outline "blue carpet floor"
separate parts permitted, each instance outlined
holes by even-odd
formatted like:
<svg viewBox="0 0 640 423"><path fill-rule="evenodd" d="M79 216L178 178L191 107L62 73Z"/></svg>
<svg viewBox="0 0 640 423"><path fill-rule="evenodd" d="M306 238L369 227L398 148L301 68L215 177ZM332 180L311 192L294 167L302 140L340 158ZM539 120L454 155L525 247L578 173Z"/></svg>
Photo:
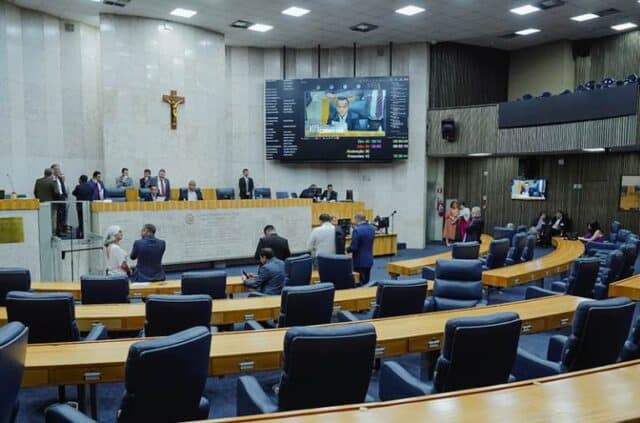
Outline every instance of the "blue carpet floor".
<svg viewBox="0 0 640 423"><path fill-rule="evenodd" d="M236 375L219 378L208 378L204 395L211 401L210 418L218 418L235 416L236 400L235 396L237 380ZM57 401L57 387L46 388L22 389L19 396L20 409L17 422L43 422L43 411L45 406ZM115 416L124 390L122 382L98 385L99 422L116 422ZM439 243L429 244L426 249L416 249L400 250L397 256L392 258L377 258L372 269L372 280L387 279L386 262L421 257L447 251L446 247ZM548 340L553 334L567 334L569 329L522 336L520 346L540 356L545 356ZM500 303L521 300L524 296L526 285L491 293L490 303ZM419 375L421 366L420 354L411 354L393 359L398 361L414 375ZM254 373L265 390L278 383L279 371ZM378 382L375 374L370 381L369 394L374 398L378 399ZM255 271L249 266L234 266L226 269L228 275L240 275L242 270ZM76 396L75 387L67 387L67 400L75 400ZM552 251L552 249L536 248L535 257L539 257ZM180 273L167 273L167 279L180 279ZM551 282L559 277L545 279L544 284L548 288ZM636 264L636 273L640 273L640 259Z"/></svg>

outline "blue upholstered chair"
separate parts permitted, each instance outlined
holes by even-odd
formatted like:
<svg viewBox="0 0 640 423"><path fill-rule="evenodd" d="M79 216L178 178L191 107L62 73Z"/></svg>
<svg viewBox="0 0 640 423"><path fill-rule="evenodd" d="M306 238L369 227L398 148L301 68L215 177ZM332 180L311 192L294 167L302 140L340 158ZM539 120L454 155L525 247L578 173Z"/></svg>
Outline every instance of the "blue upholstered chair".
<svg viewBox="0 0 640 423"><path fill-rule="evenodd" d="M104 194L105 198L108 198L110 201L115 202L126 202L126 193L125 188L119 188L113 187L115 188L106 188Z"/></svg>
<svg viewBox="0 0 640 423"><path fill-rule="evenodd" d="M540 98L547 98L552 96L552 93L551 93L547 91L543 92L540 96Z"/></svg>
<svg viewBox="0 0 640 423"><path fill-rule="evenodd" d="M285 259L285 286L293 286L310 285L313 267L313 258L308 254L292 257Z"/></svg>
<svg viewBox="0 0 640 423"><path fill-rule="evenodd" d="M0 422L14 422L18 412L19 404L17 399L21 384L23 374L28 338L28 328L19 322L12 322L0 327Z"/></svg>
<svg viewBox="0 0 640 423"><path fill-rule="evenodd" d="M283 368L279 386L277 402L269 397L253 376L242 376L238 379L237 392L237 415L242 416L265 413L357 403L365 401L372 370L376 340L375 328L368 324L331 327L297 327L289 329L285 335Z"/></svg>
<svg viewBox="0 0 640 423"><path fill-rule="evenodd" d="M204 326L209 327L212 316L212 301L210 296L206 295L153 295L149 295L145 304L146 310L144 329L145 337L162 336L170 335L189 328L197 326Z"/></svg>
<svg viewBox="0 0 640 423"><path fill-rule="evenodd" d="M264 188L255 188L254 193L254 198L257 199L271 199L271 190L270 188L266 188L262 187Z"/></svg>
<svg viewBox="0 0 640 423"><path fill-rule="evenodd" d="M150 193L150 189L148 188L140 188L138 191L138 195L139 199L142 199L147 197Z"/></svg>
<svg viewBox="0 0 640 423"><path fill-rule="evenodd" d="M127 275L100 276L84 275L81 278L81 300L82 304L101 304L124 303L129 303L129 281Z"/></svg>
<svg viewBox="0 0 640 423"><path fill-rule="evenodd" d="M186 272L182 274L181 281L181 293L184 295L207 295L214 299L223 299L227 298L226 289L226 283L227 275L225 271L206 271L202 272Z"/></svg>
<svg viewBox="0 0 640 423"><path fill-rule="evenodd" d="M528 234L520 232L513 235L511 243L511 247L507 255L506 264L509 265L520 263L523 251L526 245L526 239Z"/></svg>
<svg viewBox="0 0 640 423"><path fill-rule="evenodd" d="M610 77L605 77L601 82L603 88L607 88L615 86L615 84L616 80Z"/></svg>
<svg viewBox="0 0 640 423"><path fill-rule="evenodd" d="M533 95L529 94L526 94L522 96L522 100L530 100L534 98Z"/></svg>
<svg viewBox="0 0 640 423"><path fill-rule="evenodd" d="M635 270L635 263L638 257L638 246L636 243L628 242L619 247L623 255L623 263L619 278L621 279L630 277L634 274Z"/></svg>
<svg viewBox="0 0 640 423"><path fill-rule="evenodd" d="M570 295L592 298L595 285L597 281L600 263L597 258L588 257L576 259L572 264L569 276L561 281L552 282L552 291L564 293Z"/></svg>
<svg viewBox="0 0 640 423"><path fill-rule="evenodd" d="M377 282L377 290L375 303L367 319L374 318L372 319L422 313L427 291L427 281L423 279L397 280L381 281ZM359 320L354 314L348 311L342 311L337 314L340 321L355 321Z"/></svg>
<svg viewBox="0 0 640 423"><path fill-rule="evenodd" d="M579 304L572 323L572 331L570 336L555 335L550 338L546 359L540 358L522 349L518 349L518 353L512 374L519 380L548 376L573 371L586 369L611 364L617 361L629 331L634 310L635 304L626 298L615 298L599 301L585 301Z"/></svg>
<svg viewBox="0 0 640 423"><path fill-rule="evenodd" d="M634 73L629 75L625 79L631 83L635 83L638 82L639 78L637 74Z"/></svg>
<svg viewBox="0 0 640 423"><path fill-rule="evenodd" d="M620 221L614 220L611 224L611 228L609 236L609 241L612 242L616 242L617 238L617 234L620 229L622 229L622 225Z"/></svg>
<svg viewBox="0 0 640 423"><path fill-rule="evenodd" d="M428 312L464 308L468 308L483 304L482 293L482 262L479 260L468 260L450 259L448 260L438 260L436 266L435 279L433 293L425 302L424 311Z"/></svg>
<svg viewBox="0 0 640 423"><path fill-rule="evenodd" d="M608 253L607 261L606 259L604 266L599 269L598 275L598 279L594 288L594 299L604 299L608 298L608 288L611 283L620 279L621 271L622 273L625 258L623 254L620 250L613 250ZM594 258L593 259L598 260L598 258Z"/></svg>
<svg viewBox="0 0 640 423"><path fill-rule="evenodd" d="M451 254L453 259L469 259L474 260L478 259L479 255L480 243L476 241L472 241L470 242L456 242L452 244ZM435 266L427 266L422 269L422 279L433 280L435 277Z"/></svg>
<svg viewBox="0 0 640 423"><path fill-rule="evenodd" d="M623 346L620 356L620 361L626 361L638 359L640 358L640 318L638 318L633 326L629 335Z"/></svg>
<svg viewBox="0 0 640 423"><path fill-rule="evenodd" d="M572 91L570 89L566 89L562 91L559 95L567 95L572 94Z"/></svg>
<svg viewBox="0 0 640 423"><path fill-rule="evenodd" d="M509 240L509 244L511 245L512 239L516 232L515 229L511 229L506 227L494 227L493 232L493 236L494 240L503 239L507 239Z"/></svg>
<svg viewBox="0 0 640 423"><path fill-rule="evenodd" d="M442 352L436 363L436 368L432 382L424 382L413 376L396 362L388 361L383 364L380 375L379 390L380 399L384 401L397 399L494 385L508 382L512 366L516 355L522 322L516 313L507 312L484 316L455 318L447 321L445 328L445 337Z"/></svg>
<svg viewBox="0 0 640 423"><path fill-rule="evenodd" d="M333 283L336 290L355 288L355 281L353 275L353 262L351 256L341 255L332 255L330 256L318 256L317 259L318 269L320 281Z"/></svg>
<svg viewBox="0 0 640 423"><path fill-rule="evenodd" d="M495 239L491 242L489 247L489 251L486 257L479 259L482 261L484 270L497 268L502 267L505 265L506 260L510 246L510 240L505 238Z"/></svg>
<svg viewBox="0 0 640 423"><path fill-rule="evenodd" d="M535 251L535 247L537 239L535 235L527 235L525 242L525 246L522 253L520 260L522 263L533 260Z"/></svg>
<svg viewBox="0 0 640 423"><path fill-rule="evenodd" d="M0 306L5 306L5 298L7 293L11 291L29 291L31 282L30 271L24 268L0 268Z"/></svg>
<svg viewBox="0 0 640 423"><path fill-rule="evenodd" d="M287 192L277 191L276 194L276 199L288 199L289 197L289 193Z"/></svg>

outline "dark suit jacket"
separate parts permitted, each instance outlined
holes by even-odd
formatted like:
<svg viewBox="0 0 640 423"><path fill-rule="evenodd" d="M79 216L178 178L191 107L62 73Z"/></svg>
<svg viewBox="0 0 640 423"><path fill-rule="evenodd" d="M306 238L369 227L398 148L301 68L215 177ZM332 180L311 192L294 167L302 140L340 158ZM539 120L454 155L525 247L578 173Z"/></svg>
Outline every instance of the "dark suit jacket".
<svg viewBox="0 0 640 423"><path fill-rule="evenodd" d="M158 239L153 236L149 236L135 241L130 256L132 260L137 260L137 265L132 279L139 282L160 281L165 280L165 274L161 265L162 259L166 246L165 241Z"/></svg>
<svg viewBox="0 0 640 423"><path fill-rule="evenodd" d="M96 189L97 186L93 179L90 179L87 183L90 187L92 191L92 200L99 200L99 194L97 190ZM107 199L107 195L103 181L97 181L100 186L102 187L103 193L103 197Z"/></svg>
<svg viewBox="0 0 640 423"><path fill-rule="evenodd" d="M259 260L259 253L262 248L271 248L273 251L276 258L283 260L291 256L288 241L287 239L276 234L272 234L269 236L260 238L259 242L256 249L254 256L256 260Z"/></svg>
<svg viewBox="0 0 640 423"><path fill-rule="evenodd" d="M60 180L60 184L61 190L57 194L57 199L60 200L66 200L68 197L65 184L64 181ZM54 179L54 184L56 187L56 191L58 191L58 185L56 181Z"/></svg>
<svg viewBox="0 0 640 423"><path fill-rule="evenodd" d="M148 193L143 193L141 197L140 196L141 201L150 202L156 201L155 200L152 196L150 192L146 192Z"/></svg>
<svg viewBox="0 0 640 423"><path fill-rule="evenodd" d="M367 223L361 223L353 229L351 237L351 243L347 250L347 251L352 253L354 268L370 268L373 264L373 244L375 236L375 230L373 226Z"/></svg>
<svg viewBox="0 0 640 423"><path fill-rule="evenodd" d="M34 188L34 197L39 199L41 203L42 202L47 202L54 201L58 199L57 187L52 178L48 177L43 177L36 180Z"/></svg>
<svg viewBox="0 0 640 423"><path fill-rule="evenodd" d="M139 187L142 188L148 188L153 178L151 176L149 179L145 179L144 177L139 179Z"/></svg>
<svg viewBox="0 0 640 423"><path fill-rule="evenodd" d="M350 131L355 129L358 123L359 119L359 115L355 112L349 111L347 117L346 116L347 129ZM337 111L333 111L328 118L327 125L340 121L339 115L338 115Z"/></svg>
<svg viewBox="0 0 640 423"><path fill-rule="evenodd" d="M164 178L165 186L165 201L170 201L171 199L171 186L170 181L168 178ZM158 187L158 191L160 194L160 187L158 177L152 177L149 185L155 185Z"/></svg>
<svg viewBox="0 0 640 423"><path fill-rule="evenodd" d="M188 189L182 188L180 190L179 197L179 201L188 201ZM199 188L196 188L195 193L196 191L197 200L199 201L203 201L203 197L201 192Z"/></svg>
<svg viewBox="0 0 640 423"><path fill-rule="evenodd" d="M327 201L337 201L338 195L337 196L337 191L332 191L330 195L329 194L327 190L324 190L321 196L321 198L322 200L327 199Z"/></svg>
<svg viewBox="0 0 640 423"><path fill-rule="evenodd" d="M244 177L239 178L239 194L241 199L247 199L251 198L251 195L254 189L254 183L252 178L250 176L248 179L248 187Z"/></svg>
<svg viewBox="0 0 640 423"><path fill-rule="evenodd" d="M299 198L305 198L309 199L311 198L315 198L315 192L314 190L310 188L306 188L300 193Z"/></svg>
<svg viewBox="0 0 640 423"><path fill-rule="evenodd" d="M484 222L482 218L474 218L466 229L465 231L466 237L465 241L469 242L472 241L476 241L480 242L482 233L484 229Z"/></svg>
<svg viewBox="0 0 640 423"><path fill-rule="evenodd" d="M285 279L284 262L275 257L268 261L263 265L259 267L258 274L255 281L249 280L245 280L245 285L250 288L259 290L261 292L267 295L280 295L284 284Z"/></svg>
<svg viewBox="0 0 640 423"><path fill-rule="evenodd" d="M72 193L76 198L77 201L92 201L94 193L91 186L86 182L76 186Z"/></svg>
<svg viewBox="0 0 640 423"><path fill-rule="evenodd" d="M343 229L339 226L335 226L335 233L336 253L337 255L341 255L345 254L345 235Z"/></svg>

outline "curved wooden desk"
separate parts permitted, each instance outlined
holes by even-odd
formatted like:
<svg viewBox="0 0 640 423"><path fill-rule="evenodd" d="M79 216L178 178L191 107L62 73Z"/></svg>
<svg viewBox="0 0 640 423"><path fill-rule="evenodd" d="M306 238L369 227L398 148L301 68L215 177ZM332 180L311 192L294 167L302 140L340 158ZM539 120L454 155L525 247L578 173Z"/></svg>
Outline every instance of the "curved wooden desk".
<svg viewBox="0 0 640 423"><path fill-rule="evenodd" d="M380 319L368 321L376 327L377 339L376 357L384 357L437 350L441 348L446 320L456 317L484 315L507 311L517 312L523 321L522 333L531 333L569 326L577 305L586 299L569 296L553 296L538 299L477 308ZM96 383L122 381L124 376L124 366L130 345L140 339L118 340L94 342L78 342L54 344L34 344L28 346L22 385L26 387ZM220 375L280 369L286 328L261 331L225 332L214 335L211 348L209 375Z"/></svg>
<svg viewBox="0 0 640 423"><path fill-rule="evenodd" d="M640 301L640 274L638 274L617 282L610 284L609 289L609 297L627 297L635 301Z"/></svg>
<svg viewBox="0 0 640 423"><path fill-rule="evenodd" d="M525 263L484 271L482 275L483 284L490 287L505 288L515 285L522 284L567 271L570 267L572 262L584 254L585 248L581 241L572 241L561 238L553 238L552 242L555 247L554 251L544 256Z"/></svg>
<svg viewBox="0 0 640 423"><path fill-rule="evenodd" d="M554 421L589 422L638 421L640 414L637 399L640 394L640 360L636 360L573 373L483 388L410 398L401 400L302 410L280 413L213 420L217 422L232 422L247 421L299 423L339 422L343 423L370 422L548 422Z"/></svg>
<svg viewBox="0 0 640 423"><path fill-rule="evenodd" d="M391 277L416 275L421 273L423 267L435 265L436 261L440 259L452 259L451 252L443 253L415 259L396 261L387 263L386 269ZM486 254L489 250L489 244L493 239L490 235L484 234L481 236L480 255Z"/></svg>

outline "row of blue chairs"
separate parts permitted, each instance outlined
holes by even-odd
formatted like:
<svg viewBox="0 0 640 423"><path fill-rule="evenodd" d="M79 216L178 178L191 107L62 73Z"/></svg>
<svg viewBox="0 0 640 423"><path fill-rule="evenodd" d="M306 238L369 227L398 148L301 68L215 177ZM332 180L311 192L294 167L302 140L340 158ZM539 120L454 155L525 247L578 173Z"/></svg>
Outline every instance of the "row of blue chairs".
<svg viewBox="0 0 640 423"><path fill-rule="evenodd" d="M629 74L626 78L618 80L610 77L605 77L599 82L594 80L578 85L575 90L576 93L585 92L601 89L636 84L639 82L639 77L635 74ZM536 98L547 98L553 96L553 94L545 90L540 96L536 97L530 94L526 94L516 100L530 100ZM566 89L557 95L566 95L574 93L570 89Z"/></svg>

